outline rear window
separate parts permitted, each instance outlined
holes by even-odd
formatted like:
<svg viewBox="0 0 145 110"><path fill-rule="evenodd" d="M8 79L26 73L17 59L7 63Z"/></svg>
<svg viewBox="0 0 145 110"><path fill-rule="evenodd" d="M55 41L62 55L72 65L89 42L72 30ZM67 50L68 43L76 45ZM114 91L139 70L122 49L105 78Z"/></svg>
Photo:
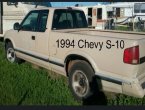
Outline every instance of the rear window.
<svg viewBox="0 0 145 110"><path fill-rule="evenodd" d="M53 30L60 29L66 29L81 28L87 28L88 26L86 19L86 18L83 11L75 10L74 10L59 9L55 10L53 18L53 22L52 27Z"/></svg>

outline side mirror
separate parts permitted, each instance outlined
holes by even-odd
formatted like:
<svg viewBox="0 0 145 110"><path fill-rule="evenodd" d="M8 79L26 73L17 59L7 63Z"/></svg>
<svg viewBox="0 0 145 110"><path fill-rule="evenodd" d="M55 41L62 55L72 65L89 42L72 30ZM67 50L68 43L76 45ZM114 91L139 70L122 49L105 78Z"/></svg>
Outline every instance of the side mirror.
<svg viewBox="0 0 145 110"><path fill-rule="evenodd" d="M16 22L13 27L15 31L16 30L20 30L20 24L17 22Z"/></svg>

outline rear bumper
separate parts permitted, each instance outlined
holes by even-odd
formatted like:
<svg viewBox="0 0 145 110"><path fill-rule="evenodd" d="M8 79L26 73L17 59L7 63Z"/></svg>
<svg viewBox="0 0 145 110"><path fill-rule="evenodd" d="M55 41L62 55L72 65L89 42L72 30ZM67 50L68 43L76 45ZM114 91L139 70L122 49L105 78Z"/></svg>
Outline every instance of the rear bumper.
<svg viewBox="0 0 145 110"><path fill-rule="evenodd" d="M140 84L139 81L137 82L134 83L134 82L130 84L127 84L123 83L122 86L122 93L127 95L136 97L141 98L143 98L145 95L145 80L144 83Z"/></svg>
<svg viewBox="0 0 145 110"><path fill-rule="evenodd" d="M112 77L112 78L108 76L100 76L102 75L97 74L97 76L100 75L99 76L101 80L101 90L106 91L114 92L116 93L120 93L135 97L142 98L145 96L145 74L143 74L136 78L128 78L124 79L120 77L121 78Z"/></svg>

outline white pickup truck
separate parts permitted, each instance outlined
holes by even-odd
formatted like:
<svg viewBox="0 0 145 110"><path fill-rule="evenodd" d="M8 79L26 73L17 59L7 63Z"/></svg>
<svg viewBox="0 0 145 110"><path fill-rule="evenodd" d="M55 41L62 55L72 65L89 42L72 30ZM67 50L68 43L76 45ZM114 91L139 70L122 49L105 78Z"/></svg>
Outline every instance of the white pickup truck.
<svg viewBox="0 0 145 110"><path fill-rule="evenodd" d="M122 32L110 31L102 31L89 28L88 27L84 13L81 10L73 8L44 8L30 11L27 15L21 23L22 24L16 23L14 25L14 29L7 31L4 37L5 44L6 54L7 59L12 63L19 63L22 59L37 65L53 71L64 75L68 77L69 81L69 85L72 92L75 97L80 100L84 98L87 98L94 94L97 94L97 90L105 91L109 91L117 93L121 93L136 97L142 98L145 94L145 34L143 33Z"/></svg>

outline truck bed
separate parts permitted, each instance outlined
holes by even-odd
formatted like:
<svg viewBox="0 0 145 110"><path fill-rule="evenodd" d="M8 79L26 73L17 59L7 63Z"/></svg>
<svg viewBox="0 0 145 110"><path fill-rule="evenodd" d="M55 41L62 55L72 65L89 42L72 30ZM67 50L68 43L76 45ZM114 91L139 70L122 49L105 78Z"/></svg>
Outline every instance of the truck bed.
<svg viewBox="0 0 145 110"><path fill-rule="evenodd" d="M76 34L87 35L96 36L107 37L118 38L123 39L136 40L140 40L145 38L145 33L141 32L136 32L122 31L107 30L102 30L88 29L76 29L78 30L74 29L66 29L64 30L56 30L58 31L68 33Z"/></svg>
<svg viewBox="0 0 145 110"><path fill-rule="evenodd" d="M127 48L129 48L133 46L139 45L139 55L140 59L145 59L145 50L144 52L145 46L145 33L134 32L122 31L115 31L101 30L85 29L67 29L63 30L56 30L56 32L65 33L73 34L80 35L84 35L85 40L87 38L89 42L89 37L93 36L96 37L98 36L99 41L103 40L99 37L102 37L106 39L113 38L112 43L114 39L114 43L116 39L124 40L125 42L125 49L121 51L120 49L120 57L116 57L115 61L116 60L118 60L118 64L119 64L119 59L123 58L124 51ZM135 65L130 65L126 64L125 68L126 67L132 68L134 66L136 69L136 73L134 69L132 69L132 75L130 76L141 77L145 77L145 61L142 61L144 62L135 67ZM115 51L119 52L119 49L113 50L113 48L112 47L111 51L106 51L108 50L101 51L101 57L100 60L104 54L104 59L106 55L106 53L113 56L112 52L116 54ZM106 68L103 64L101 68L106 69L108 64L110 68L110 64L111 60L107 60L109 59L106 57L107 59L105 59L108 63ZM120 59L120 64L123 64L119 66L118 67L116 70L117 72L115 73L119 72L118 70L125 64ZM120 72L120 74L125 73L124 75L130 75L128 74L130 73L126 74L124 70L124 72ZM112 69L113 71L111 72L116 71L114 70L116 69ZM108 70L105 71L111 71L111 69ZM100 54L97 56L98 57L100 56ZM97 38L96 41L97 43ZM98 60L100 59L96 59ZM111 63L113 64L115 63ZM111 65L113 66L115 65ZM129 71L131 71L130 69ZM105 43L105 40L104 41Z"/></svg>

